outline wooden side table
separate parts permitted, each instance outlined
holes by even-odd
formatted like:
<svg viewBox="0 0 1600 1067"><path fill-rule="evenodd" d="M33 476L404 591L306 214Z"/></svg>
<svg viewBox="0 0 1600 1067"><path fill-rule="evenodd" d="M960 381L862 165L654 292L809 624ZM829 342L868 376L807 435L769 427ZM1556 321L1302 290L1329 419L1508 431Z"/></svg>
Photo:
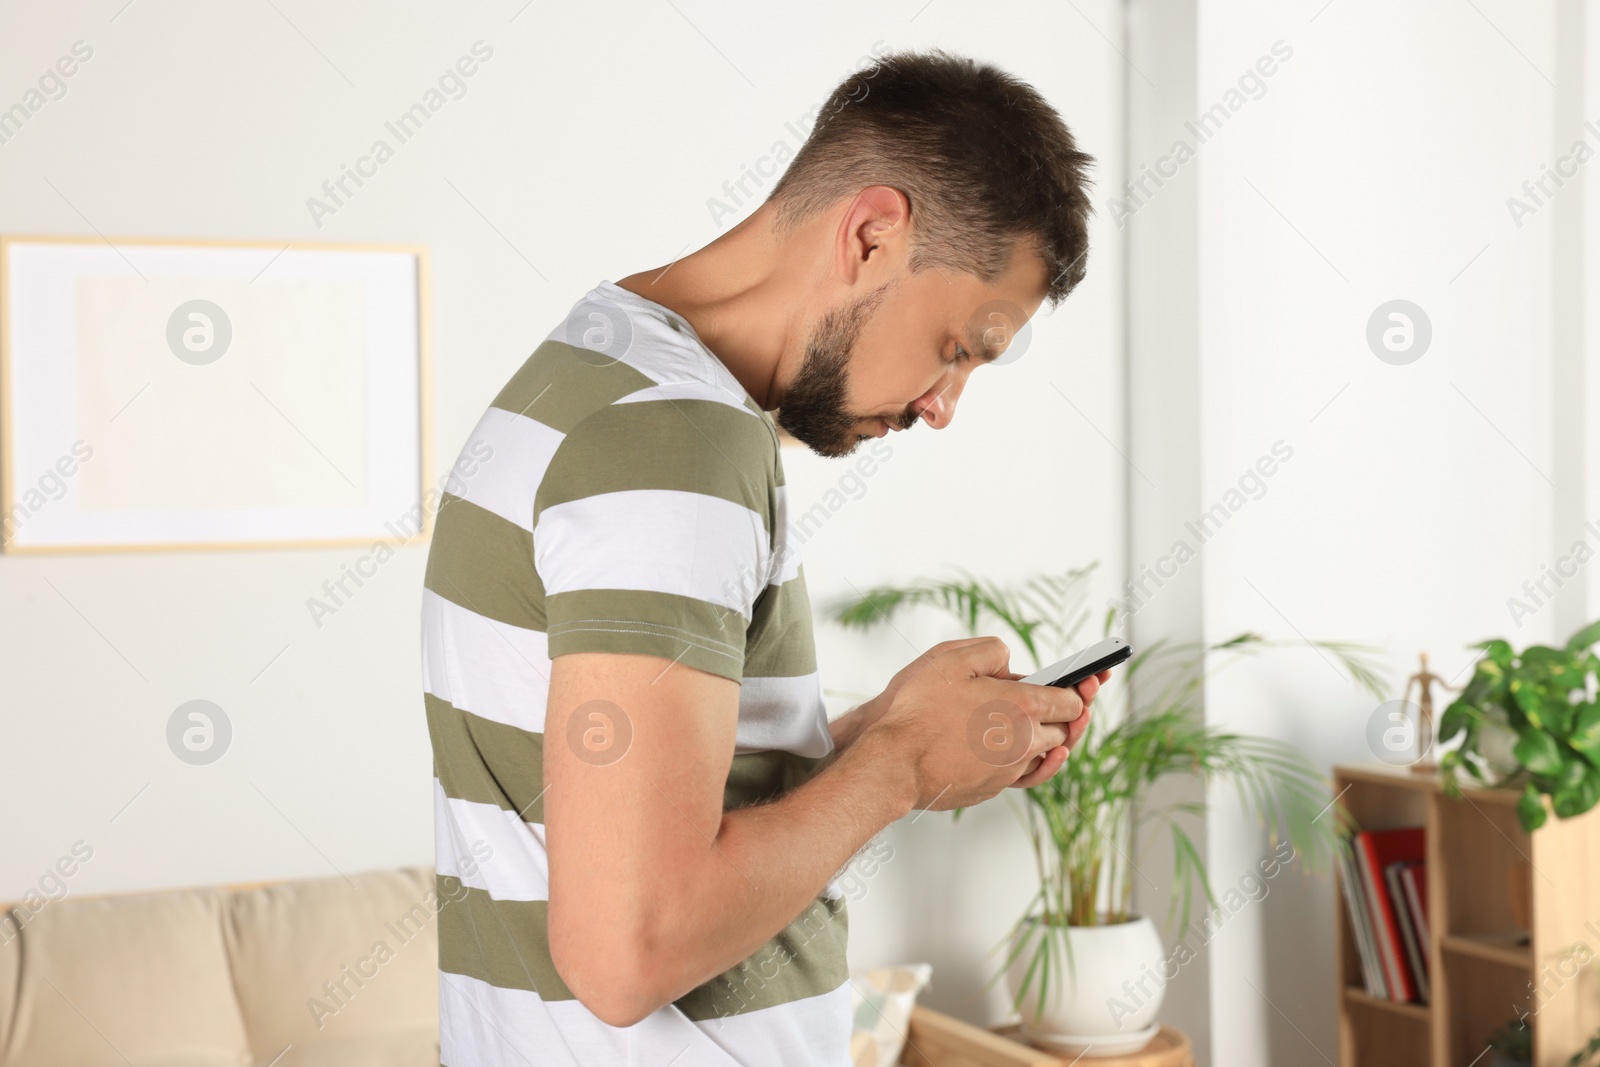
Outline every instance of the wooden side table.
<svg viewBox="0 0 1600 1067"><path fill-rule="evenodd" d="M1165 1026L1145 1049L1130 1056L1073 1059L1027 1045L1018 1039L1018 1027L1010 1026L987 1030L918 1005L913 1008L906 1047L900 1062L907 1067L1087 1067L1195 1067L1190 1044L1184 1034Z"/></svg>
<svg viewBox="0 0 1600 1067"><path fill-rule="evenodd" d="M1082 1056L1077 1062L1062 1057L1058 1062L1065 1064L1076 1062L1079 1067L1195 1067L1190 1043L1185 1035L1170 1027L1162 1026L1158 1033L1145 1048L1135 1053L1109 1057ZM995 1032L1021 1044L1026 1044L1017 1025L996 1028Z"/></svg>

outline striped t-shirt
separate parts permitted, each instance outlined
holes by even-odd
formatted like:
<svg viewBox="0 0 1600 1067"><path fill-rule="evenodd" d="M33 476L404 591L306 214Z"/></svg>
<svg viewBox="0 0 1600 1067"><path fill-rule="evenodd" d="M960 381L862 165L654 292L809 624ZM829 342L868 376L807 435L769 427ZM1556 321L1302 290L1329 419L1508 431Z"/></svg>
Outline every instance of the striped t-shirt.
<svg viewBox="0 0 1600 1067"><path fill-rule="evenodd" d="M505 385L476 425L444 487L426 569L422 625L424 701L434 756L439 935L441 1058L444 1067L648 1067L847 1067L850 1000L845 959L846 907L837 882L751 958L626 1029L606 1025L576 1000L552 965L547 936L548 860L544 844L542 746L551 659L569 651L646 653L741 682L736 747L724 794L724 809L772 798L802 782L832 748L815 659L811 614L796 544L788 528L783 471L774 424L679 314L605 280L582 299Z"/></svg>

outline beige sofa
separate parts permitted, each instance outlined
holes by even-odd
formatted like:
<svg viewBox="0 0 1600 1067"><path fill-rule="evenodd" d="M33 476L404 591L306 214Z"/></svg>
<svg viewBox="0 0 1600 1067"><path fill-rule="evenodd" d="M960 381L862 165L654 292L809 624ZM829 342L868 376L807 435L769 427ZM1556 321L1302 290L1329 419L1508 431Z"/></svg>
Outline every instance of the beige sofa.
<svg viewBox="0 0 1600 1067"><path fill-rule="evenodd" d="M436 906L433 869L421 867L261 885L183 889L0 906L0 1067L439 1067ZM1064 1067L1067 1062L919 1006L913 1009L903 1063L911 1067Z"/></svg>
<svg viewBox="0 0 1600 1067"><path fill-rule="evenodd" d="M438 1067L437 936L433 869L411 868L245 887L197 888L13 905L0 916L0 1067Z"/></svg>

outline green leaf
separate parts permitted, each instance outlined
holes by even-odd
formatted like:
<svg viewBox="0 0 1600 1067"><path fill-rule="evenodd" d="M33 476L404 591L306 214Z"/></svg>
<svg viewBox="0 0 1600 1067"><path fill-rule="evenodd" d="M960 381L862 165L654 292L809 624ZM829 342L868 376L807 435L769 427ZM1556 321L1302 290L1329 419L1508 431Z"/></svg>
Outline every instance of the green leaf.
<svg viewBox="0 0 1600 1067"><path fill-rule="evenodd" d="M1548 792L1553 796L1567 793L1580 788L1587 774L1591 769L1584 759L1566 757L1562 767L1549 784Z"/></svg>
<svg viewBox="0 0 1600 1067"><path fill-rule="evenodd" d="M1577 631L1569 638L1565 646L1567 650L1575 652L1587 649L1600 640L1600 619Z"/></svg>
<svg viewBox="0 0 1600 1067"><path fill-rule="evenodd" d="M1512 666L1513 652L1509 644L1502 639L1493 639L1469 647L1476 647L1486 650L1485 660L1496 665L1503 670L1508 670Z"/></svg>
<svg viewBox="0 0 1600 1067"><path fill-rule="evenodd" d="M1544 824L1548 816L1542 794L1534 784L1528 783L1517 803L1516 808L1519 820L1525 831L1532 832Z"/></svg>
<svg viewBox="0 0 1600 1067"><path fill-rule="evenodd" d="M1558 817L1565 819L1580 815L1592 809L1600 799L1600 771L1592 767L1584 767L1584 771L1578 784L1574 787L1558 790L1553 797L1553 806Z"/></svg>
<svg viewBox="0 0 1600 1067"><path fill-rule="evenodd" d="M1545 727L1545 694L1539 688L1520 677L1513 677L1510 683L1510 689L1516 709L1521 711L1530 725L1541 730ZM1518 726L1513 716L1513 725Z"/></svg>
<svg viewBox="0 0 1600 1067"><path fill-rule="evenodd" d="M1555 739L1541 730L1527 729L1522 732L1513 750L1513 754L1524 767L1536 774L1555 776L1560 772L1564 761L1560 748Z"/></svg>
<svg viewBox="0 0 1600 1067"><path fill-rule="evenodd" d="M1466 692L1470 693L1473 687L1472 683L1479 683L1489 686L1497 685L1503 682L1510 668L1487 658L1482 658L1477 662L1474 672L1474 676Z"/></svg>
<svg viewBox="0 0 1600 1067"><path fill-rule="evenodd" d="M1524 665L1549 666L1559 666L1570 658L1569 652L1542 645L1531 645L1518 656Z"/></svg>
<svg viewBox="0 0 1600 1067"><path fill-rule="evenodd" d="M1568 740L1569 744L1583 755L1595 766L1600 767L1600 703L1585 703L1578 706L1577 716Z"/></svg>
<svg viewBox="0 0 1600 1067"><path fill-rule="evenodd" d="M1440 718L1438 739L1441 744L1451 740L1466 728L1471 717L1476 713L1476 709L1459 698L1447 708Z"/></svg>

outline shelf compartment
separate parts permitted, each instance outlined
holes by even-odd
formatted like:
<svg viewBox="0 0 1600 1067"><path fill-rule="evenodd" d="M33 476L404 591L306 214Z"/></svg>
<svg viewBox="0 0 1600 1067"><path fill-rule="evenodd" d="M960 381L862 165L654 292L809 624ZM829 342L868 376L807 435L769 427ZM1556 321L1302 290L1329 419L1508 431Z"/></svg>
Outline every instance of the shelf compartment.
<svg viewBox="0 0 1600 1067"><path fill-rule="evenodd" d="M1482 1055L1481 1067L1489 1060L1485 1052L1488 1039L1499 1026L1520 1014L1528 1013L1528 1021L1537 1031L1541 1020L1532 1014L1526 971L1505 966L1500 960L1470 955L1444 955L1444 963L1451 1007L1442 1027L1447 1042L1445 1063L1466 1065ZM1546 1059L1535 1061L1542 1065L1555 1063L1546 1053Z"/></svg>
<svg viewBox="0 0 1600 1067"><path fill-rule="evenodd" d="M1432 1034L1431 1015L1426 1005L1400 1004L1369 996L1360 988L1347 987L1342 990L1343 1009L1340 1014L1340 1067L1418 1067L1432 1062Z"/></svg>
<svg viewBox="0 0 1600 1067"><path fill-rule="evenodd" d="M1464 935L1478 941L1478 932L1508 931L1519 926L1513 903L1512 880L1525 888L1533 849L1530 837L1520 826L1514 807L1479 804L1467 799L1456 800L1440 796L1436 802L1436 854L1440 863L1428 871L1430 886L1437 877L1444 889L1442 915L1431 915L1431 921L1448 933L1471 932Z"/></svg>
<svg viewBox="0 0 1600 1067"><path fill-rule="evenodd" d="M1445 951L1472 956L1485 960L1496 962L1531 972L1533 965L1533 954L1527 932L1516 928L1495 933L1445 935L1442 939L1442 946Z"/></svg>
<svg viewBox="0 0 1600 1067"><path fill-rule="evenodd" d="M1370 995L1364 989L1353 987L1346 987L1344 991L1345 998L1348 1003L1391 1013L1402 1018L1410 1019L1424 1026L1430 1022L1432 1015L1428 1005L1416 1003L1399 1003Z"/></svg>

